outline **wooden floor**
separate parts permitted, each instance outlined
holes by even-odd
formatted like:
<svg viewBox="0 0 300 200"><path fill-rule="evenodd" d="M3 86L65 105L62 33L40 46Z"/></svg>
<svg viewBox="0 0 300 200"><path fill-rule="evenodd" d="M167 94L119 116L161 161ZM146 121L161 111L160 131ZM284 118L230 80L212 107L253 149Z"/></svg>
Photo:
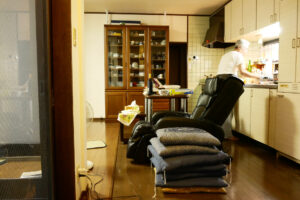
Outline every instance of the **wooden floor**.
<svg viewBox="0 0 300 200"><path fill-rule="evenodd" d="M41 170L41 164L40 157L21 157L17 158L17 157L13 159L8 159L6 163L2 165L0 165L0 179L15 179L20 178L23 172L28 172Z"/></svg>
<svg viewBox="0 0 300 200"><path fill-rule="evenodd" d="M106 194L105 198L112 199L144 200L153 199L163 200L166 199L175 200L179 199L216 200L300 200L300 166L284 158L276 159L276 155L275 151L264 147L248 139L241 138L239 141L224 141L224 150L233 156L233 160L231 172L231 185L227 189L227 194L207 194L203 193L179 195L178 194L168 195L163 194L160 189L154 187L154 173L150 166L136 165L126 158L126 146L120 142L117 149L105 149L106 153L94 155L98 159L95 163L96 167L95 170L105 174L104 180L97 190L102 194ZM107 124L98 122L97 126L100 130L105 131L106 139L108 144L117 142L118 123ZM115 158L111 157L114 155L117 156L116 165L113 176L112 172L113 168L112 163ZM102 167L97 167L99 161ZM112 154L108 152L112 150ZM109 141L111 139L114 141Z"/></svg>
<svg viewBox="0 0 300 200"><path fill-rule="evenodd" d="M87 159L93 162L94 166L91 173L101 175L103 179L95 188L98 195L101 199L111 198L112 194L113 186L114 173L116 164L119 136L119 124L117 123L94 122L88 128L87 141L100 140L104 141L107 146L104 148L95 149L91 149L87 150ZM92 177L93 182L97 182L99 179L99 177Z"/></svg>

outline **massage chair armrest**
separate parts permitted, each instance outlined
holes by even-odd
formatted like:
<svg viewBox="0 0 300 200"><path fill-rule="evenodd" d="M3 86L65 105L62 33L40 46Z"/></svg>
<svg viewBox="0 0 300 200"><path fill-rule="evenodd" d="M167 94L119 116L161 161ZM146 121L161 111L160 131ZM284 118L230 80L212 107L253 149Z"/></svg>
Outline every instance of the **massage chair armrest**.
<svg viewBox="0 0 300 200"><path fill-rule="evenodd" d="M189 118L190 116L190 114L182 112L166 111L161 111L154 113L151 119L152 124L156 124L161 118L168 117L174 117L185 118Z"/></svg>
<svg viewBox="0 0 300 200"><path fill-rule="evenodd" d="M179 127L190 127L202 129L208 132L214 136L219 139L220 142L222 142L224 138L224 131L221 126L218 125L210 121L206 120L198 120L186 118L174 117L166 117L161 119L154 125L154 129L157 130L162 128Z"/></svg>

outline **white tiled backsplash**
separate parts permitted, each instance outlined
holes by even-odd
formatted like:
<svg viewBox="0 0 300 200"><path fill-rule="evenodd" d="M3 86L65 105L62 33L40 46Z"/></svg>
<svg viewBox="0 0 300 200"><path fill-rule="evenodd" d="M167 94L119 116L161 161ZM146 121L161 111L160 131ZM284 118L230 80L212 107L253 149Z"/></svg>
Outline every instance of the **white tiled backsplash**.
<svg viewBox="0 0 300 200"><path fill-rule="evenodd" d="M247 53L248 54L244 55L244 60L245 66L247 66L249 62L250 59L253 65L253 62L257 61L262 58L265 59L274 60L278 61L279 50L279 46L278 43L268 45L264 46L261 45L256 42L251 42ZM265 66L265 69L264 74L269 76L270 75L272 74L272 68L266 68ZM234 50L234 46L233 46L225 49L225 53L229 52L233 50Z"/></svg>
<svg viewBox="0 0 300 200"><path fill-rule="evenodd" d="M197 102L197 100L201 92L201 87L199 84L200 80L210 75L216 75L218 69L218 65L221 58L224 53L224 49L210 49L202 46L206 33L209 27L209 17L194 16L190 16L188 20L189 21L188 26L188 88L194 90L194 94L189 98L188 103L188 111L191 112L194 108ZM197 59L193 59L193 55L197 57Z"/></svg>

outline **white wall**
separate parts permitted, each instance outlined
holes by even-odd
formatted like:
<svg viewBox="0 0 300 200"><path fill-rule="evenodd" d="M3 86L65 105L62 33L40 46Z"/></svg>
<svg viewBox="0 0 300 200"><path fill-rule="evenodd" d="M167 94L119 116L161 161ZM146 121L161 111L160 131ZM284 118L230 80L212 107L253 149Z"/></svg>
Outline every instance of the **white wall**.
<svg viewBox="0 0 300 200"><path fill-rule="evenodd" d="M90 103L93 108L95 118L105 118L105 86L104 63L104 33L105 15L101 14L85 14L84 17L84 60L86 87L86 100Z"/></svg>
<svg viewBox="0 0 300 200"><path fill-rule="evenodd" d="M106 18L105 14L85 14L84 21L84 64L86 75L86 98L88 102L92 105L94 112L94 118L105 118L105 86L104 63L104 26ZM109 15L109 19L120 20L139 20L145 25L169 25L170 31L170 42L187 42L187 16L174 16L152 15L123 15L115 14L113 15Z"/></svg>
<svg viewBox="0 0 300 200"><path fill-rule="evenodd" d="M76 199L80 199L81 192L85 190L87 185L87 179L80 179L77 174L77 168L86 168L87 157L86 153L86 131L85 94L85 83L84 78L85 72L83 60L83 48L84 44L83 42L84 20L83 22L84 14L84 0L73 0L71 8L72 30L72 41L76 40L76 45L73 41L72 50L72 70L73 92L73 110L74 132L74 149L75 165L75 169L73 169L75 177ZM73 30L76 30L76 34L74 34ZM65 142L71 142L70 140Z"/></svg>
<svg viewBox="0 0 300 200"><path fill-rule="evenodd" d="M189 16L188 47L188 55L189 59L188 64L188 88L193 89L194 93L188 100L188 111L191 112L194 108L197 102L199 96L201 92L201 87L199 83L201 79L205 79L205 76L216 75L218 69L218 65L221 58L224 53L224 49L213 49L207 48L202 46L206 33L209 27L209 17L193 16ZM194 60L190 59L194 56L198 56L199 58L198 60Z"/></svg>

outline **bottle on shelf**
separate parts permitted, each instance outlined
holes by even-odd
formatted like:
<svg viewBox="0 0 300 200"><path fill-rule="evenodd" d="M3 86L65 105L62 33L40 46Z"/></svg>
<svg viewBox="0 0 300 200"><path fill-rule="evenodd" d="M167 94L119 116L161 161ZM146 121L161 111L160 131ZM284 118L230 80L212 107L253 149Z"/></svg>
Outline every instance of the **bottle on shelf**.
<svg viewBox="0 0 300 200"><path fill-rule="evenodd" d="M248 65L247 70L250 72L252 72L252 68L251 61L250 59Z"/></svg>
<svg viewBox="0 0 300 200"><path fill-rule="evenodd" d="M148 82L148 95L150 95L154 94L153 89L153 84L151 76L151 72L149 75Z"/></svg>

